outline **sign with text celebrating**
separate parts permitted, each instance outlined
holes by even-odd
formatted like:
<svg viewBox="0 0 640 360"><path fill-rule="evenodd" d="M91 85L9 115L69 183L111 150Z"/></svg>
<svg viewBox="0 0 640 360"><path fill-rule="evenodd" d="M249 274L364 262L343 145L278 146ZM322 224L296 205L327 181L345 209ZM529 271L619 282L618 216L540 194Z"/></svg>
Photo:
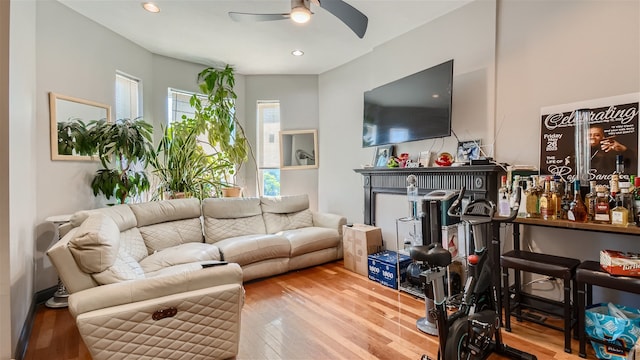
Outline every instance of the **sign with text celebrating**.
<svg viewBox="0 0 640 360"><path fill-rule="evenodd" d="M559 175L565 180L570 182L575 179L575 121L576 109L590 109L589 129L590 163L591 163L590 178L600 184L607 184L612 174L616 169L616 155L622 155L624 160L624 173L631 175L638 174L638 119L640 99L640 93L632 93L623 95L579 102L545 107L541 109L541 137L540 170L541 174Z"/></svg>

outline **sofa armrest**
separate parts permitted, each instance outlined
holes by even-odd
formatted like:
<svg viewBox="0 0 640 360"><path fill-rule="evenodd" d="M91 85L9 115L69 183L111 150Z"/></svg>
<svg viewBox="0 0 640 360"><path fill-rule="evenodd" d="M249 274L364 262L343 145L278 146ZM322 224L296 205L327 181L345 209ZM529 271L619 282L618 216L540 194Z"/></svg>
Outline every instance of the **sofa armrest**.
<svg viewBox="0 0 640 360"><path fill-rule="evenodd" d="M316 212L312 212L313 225L317 227L324 227L334 229L336 229L341 236L342 234L342 226L346 224L346 218L342 216L336 214Z"/></svg>
<svg viewBox="0 0 640 360"><path fill-rule="evenodd" d="M69 296L69 310L74 317L80 314L95 310L152 299L175 294L227 284L242 284L243 276L241 267L235 263L229 263L224 265L209 267L177 274L134 280L99 286L74 293Z"/></svg>

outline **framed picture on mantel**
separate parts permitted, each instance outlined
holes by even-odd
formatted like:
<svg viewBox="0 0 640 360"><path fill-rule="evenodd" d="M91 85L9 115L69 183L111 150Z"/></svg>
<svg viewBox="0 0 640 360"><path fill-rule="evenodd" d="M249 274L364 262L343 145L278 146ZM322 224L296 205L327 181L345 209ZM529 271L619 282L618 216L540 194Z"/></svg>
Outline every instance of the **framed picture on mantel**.
<svg viewBox="0 0 640 360"><path fill-rule="evenodd" d="M394 146L392 145L386 145L384 146L380 146L376 147L374 155L373 163L373 167L379 168L386 167L388 160L393 156L393 152Z"/></svg>

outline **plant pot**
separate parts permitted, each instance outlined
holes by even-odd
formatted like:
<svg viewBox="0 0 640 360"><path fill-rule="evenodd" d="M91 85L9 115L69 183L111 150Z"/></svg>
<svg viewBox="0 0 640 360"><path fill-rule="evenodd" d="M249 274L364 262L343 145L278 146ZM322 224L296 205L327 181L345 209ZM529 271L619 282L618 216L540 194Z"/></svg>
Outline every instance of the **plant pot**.
<svg viewBox="0 0 640 360"><path fill-rule="evenodd" d="M242 188L240 187L227 187L221 189L222 195L224 197L240 197L242 192Z"/></svg>
<svg viewBox="0 0 640 360"><path fill-rule="evenodd" d="M173 192L171 193L169 193L167 197L169 199L183 199L188 197L186 192Z"/></svg>

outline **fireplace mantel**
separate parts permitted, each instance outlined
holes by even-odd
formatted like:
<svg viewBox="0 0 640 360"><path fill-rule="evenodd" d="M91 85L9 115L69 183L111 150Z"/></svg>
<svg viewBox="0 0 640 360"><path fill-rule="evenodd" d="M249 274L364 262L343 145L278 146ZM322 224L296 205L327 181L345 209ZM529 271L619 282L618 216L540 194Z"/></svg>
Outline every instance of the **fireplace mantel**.
<svg viewBox="0 0 640 360"><path fill-rule="evenodd" d="M417 185L420 196L435 190L453 189L457 190L466 187L466 196L472 199L481 198L488 198L496 202L499 185L499 176L505 172L501 167L494 165L476 165L472 166L448 167L402 168L376 168L354 169L355 172L360 173L363 177L364 199L364 223L375 226L376 193L406 195L407 184L406 179L408 175L413 174L417 177Z"/></svg>

